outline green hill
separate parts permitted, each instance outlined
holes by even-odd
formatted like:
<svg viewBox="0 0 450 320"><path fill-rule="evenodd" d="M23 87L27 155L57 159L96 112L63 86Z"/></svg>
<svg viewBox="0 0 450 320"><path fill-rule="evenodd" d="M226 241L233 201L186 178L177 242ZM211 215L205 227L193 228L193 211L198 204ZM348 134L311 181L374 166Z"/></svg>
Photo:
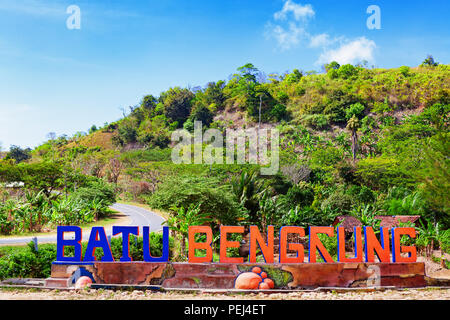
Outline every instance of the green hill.
<svg viewBox="0 0 450 320"><path fill-rule="evenodd" d="M327 65L325 73L305 72L295 69L291 73L266 75L250 64L241 67L226 81L211 82L201 88L170 88L157 97L147 95L122 119L101 128L91 127L90 133L52 139L34 150L31 162L63 162L75 172L109 181L124 199L144 202L156 208L174 213L191 207L212 217L216 223L273 225L329 225L337 215L351 214L372 223L374 215L420 215L431 224L439 223L447 228L449 224L449 145L448 118L450 107L450 65L423 65L413 68L403 66L395 69L369 69L363 66L331 64ZM276 127L280 133L280 170L276 176L261 176L257 165L178 165L171 162L171 133L180 127L192 132L194 121L202 121L204 128L215 128L224 132L226 128L247 128L259 125L259 118L263 127Z"/></svg>
<svg viewBox="0 0 450 320"><path fill-rule="evenodd" d="M280 75L268 75L263 83L259 80L265 76L250 63L238 69L238 73L234 74L228 82L222 81L210 82L203 88L173 88L161 93L158 98L149 95L144 97L139 104L131 108L128 116L85 137L79 136L68 140L67 147L81 146L90 147L98 146L104 149L168 147L170 140L170 132L177 128L193 129L193 121L198 120L210 127L222 129L228 127L232 128L255 125L259 118L259 108L261 104L261 121L272 125L283 124L302 125L316 131L331 132L344 128L353 114L361 120L374 119L385 121L397 121L410 114L416 114L438 102L448 105L449 97L449 65L411 68L403 66L397 69L369 69L359 66L346 65L342 66L331 63L326 74L319 74L303 72L296 69L291 73Z"/></svg>

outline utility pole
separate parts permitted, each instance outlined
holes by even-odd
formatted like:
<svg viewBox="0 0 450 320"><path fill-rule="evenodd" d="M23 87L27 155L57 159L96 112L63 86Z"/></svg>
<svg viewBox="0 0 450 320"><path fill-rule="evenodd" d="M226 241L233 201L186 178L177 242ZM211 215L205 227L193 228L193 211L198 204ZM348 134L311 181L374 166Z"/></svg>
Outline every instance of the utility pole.
<svg viewBox="0 0 450 320"><path fill-rule="evenodd" d="M258 164L260 161L260 155L259 151L260 146L259 141L259 137L261 126L261 117L262 99L262 92L260 95L259 116L259 122L257 136L257 150L258 150L257 154Z"/></svg>
<svg viewBox="0 0 450 320"><path fill-rule="evenodd" d="M260 129L261 125L261 115L262 99L262 93L260 96L259 114L259 125L258 129Z"/></svg>

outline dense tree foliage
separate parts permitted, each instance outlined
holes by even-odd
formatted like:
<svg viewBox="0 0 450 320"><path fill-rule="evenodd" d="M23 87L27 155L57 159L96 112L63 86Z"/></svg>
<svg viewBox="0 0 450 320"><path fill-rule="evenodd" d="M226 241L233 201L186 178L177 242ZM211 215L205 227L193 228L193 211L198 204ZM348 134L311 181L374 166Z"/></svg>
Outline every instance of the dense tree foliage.
<svg viewBox="0 0 450 320"><path fill-rule="evenodd" d="M13 159L18 163L25 161L31 158L31 150L30 148L22 149L21 147L12 145L14 146L11 146L10 150L7 154L5 159L7 160L9 159Z"/></svg>

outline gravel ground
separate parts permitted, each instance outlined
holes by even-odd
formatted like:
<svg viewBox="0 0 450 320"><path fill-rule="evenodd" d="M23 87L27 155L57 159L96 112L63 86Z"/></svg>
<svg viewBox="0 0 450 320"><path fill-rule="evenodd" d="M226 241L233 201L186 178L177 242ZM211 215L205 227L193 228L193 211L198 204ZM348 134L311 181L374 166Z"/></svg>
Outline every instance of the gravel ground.
<svg viewBox="0 0 450 320"><path fill-rule="evenodd" d="M147 291L129 291L95 290L94 289L65 291L40 289L0 289L0 300L450 300L450 288L426 288L422 289L388 290L380 291L364 292L360 291L342 292L302 292L280 293L267 294L259 293L240 294L196 293L164 292L166 293Z"/></svg>

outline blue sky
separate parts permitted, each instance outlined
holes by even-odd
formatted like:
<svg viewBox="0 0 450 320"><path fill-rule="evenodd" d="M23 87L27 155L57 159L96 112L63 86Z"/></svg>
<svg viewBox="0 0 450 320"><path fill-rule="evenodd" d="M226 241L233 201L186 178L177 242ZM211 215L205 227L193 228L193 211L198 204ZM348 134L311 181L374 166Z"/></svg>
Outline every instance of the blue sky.
<svg viewBox="0 0 450 320"><path fill-rule="evenodd" d="M160 92L174 86L203 86L210 81L225 80L240 66L250 62L265 73L282 72L295 69L320 71L323 63L331 60L354 63L367 60L370 66L389 68L403 65L416 66L430 53L441 63L449 64L450 56L449 18L450 1L444 0L414 1L347 0L343 1L261 0L203 0L195 1L163 0L129 1L97 0L0 0L0 143L5 151L13 144L25 147L34 147L45 141L49 132L71 135L78 131L87 131L92 124L99 126L119 119L122 114L120 108L138 104L145 94L159 96ZM378 5L381 11L381 29L368 30L366 22L370 15L366 11L370 5ZM67 29L66 22L70 15L65 10L71 5L79 6L81 12L80 29Z"/></svg>

